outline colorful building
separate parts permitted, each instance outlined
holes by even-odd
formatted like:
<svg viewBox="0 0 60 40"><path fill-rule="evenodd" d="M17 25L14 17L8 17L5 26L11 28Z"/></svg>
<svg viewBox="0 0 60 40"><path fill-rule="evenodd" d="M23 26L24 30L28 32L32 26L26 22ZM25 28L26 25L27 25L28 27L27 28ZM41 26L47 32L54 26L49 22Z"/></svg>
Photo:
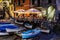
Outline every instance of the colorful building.
<svg viewBox="0 0 60 40"><path fill-rule="evenodd" d="M35 7L33 8L38 7L46 7L50 4L51 4L55 5L55 1L54 3L55 0L0 0L0 2L7 1L9 2L5 5L9 4L8 5L8 7L10 15L13 17L14 13L14 10L18 10L21 9L27 10L31 8L31 7ZM7 13L6 15L8 15Z"/></svg>
<svg viewBox="0 0 60 40"><path fill-rule="evenodd" d="M30 1L28 0L14 0L14 2L15 10L22 9L29 9L30 5Z"/></svg>
<svg viewBox="0 0 60 40"><path fill-rule="evenodd" d="M16 10L21 9L25 9L26 10L34 6L35 7L42 7L40 6L45 7L46 7L50 4L55 5L56 1L57 0L14 0L15 11Z"/></svg>
<svg viewBox="0 0 60 40"><path fill-rule="evenodd" d="M14 13L13 14L14 10L14 0L0 0L0 9L4 10L3 8L5 8L5 15L6 15L5 18L8 18L13 17ZM6 12L7 11L9 12Z"/></svg>

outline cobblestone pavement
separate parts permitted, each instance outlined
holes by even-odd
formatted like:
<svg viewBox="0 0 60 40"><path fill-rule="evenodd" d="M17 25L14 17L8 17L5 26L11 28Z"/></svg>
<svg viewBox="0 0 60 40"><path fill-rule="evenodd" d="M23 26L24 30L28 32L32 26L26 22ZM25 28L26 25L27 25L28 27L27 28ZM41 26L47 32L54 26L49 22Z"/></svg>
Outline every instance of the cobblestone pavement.
<svg viewBox="0 0 60 40"><path fill-rule="evenodd" d="M60 40L60 35L50 34L43 34L39 35L38 39L37 37L32 39L28 39L31 40ZM14 40L15 36L3 36L1 37L0 35L0 40ZM18 40L19 40L19 39L18 38Z"/></svg>
<svg viewBox="0 0 60 40"><path fill-rule="evenodd" d="M0 36L0 40L14 40L14 36Z"/></svg>

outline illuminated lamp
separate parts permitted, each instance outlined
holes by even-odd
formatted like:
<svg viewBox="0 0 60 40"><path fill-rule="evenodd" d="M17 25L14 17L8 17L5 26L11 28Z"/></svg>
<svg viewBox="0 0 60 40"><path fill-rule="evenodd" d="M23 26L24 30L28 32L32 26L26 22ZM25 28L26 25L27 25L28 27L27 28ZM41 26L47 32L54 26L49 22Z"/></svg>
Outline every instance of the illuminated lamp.
<svg viewBox="0 0 60 40"><path fill-rule="evenodd" d="M42 16L41 12L39 15L40 16Z"/></svg>

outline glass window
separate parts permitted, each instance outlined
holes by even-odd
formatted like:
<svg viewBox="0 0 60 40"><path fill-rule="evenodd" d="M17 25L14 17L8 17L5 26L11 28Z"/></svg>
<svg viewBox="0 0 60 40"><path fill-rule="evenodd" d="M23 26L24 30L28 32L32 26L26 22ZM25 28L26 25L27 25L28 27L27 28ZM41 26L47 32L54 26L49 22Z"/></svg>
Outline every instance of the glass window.
<svg viewBox="0 0 60 40"><path fill-rule="evenodd" d="M37 5L39 8L40 4L40 0L37 0Z"/></svg>
<svg viewBox="0 0 60 40"><path fill-rule="evenodd" d="M18 0L18 6L20 6L20 0Z"/></svg>
<svg viewBox="0 0 60 40"><path fill-rule="evenodd" d="M52 0L48 0L48 4L52 3Z"/></svg>
<svg viewBox="0 0 60 40"><path fill-rule="evenodd" d="M40 0L31 0L33 6L34 5L39 7L40 5Z"/></svg>
<svg viewBox="0 0 60 40"><path fill-rule="evenodd" d="M16 3L14 2L16 6L20 6L20 0L17 0Z"/></svg>
<svg viewBox="0 0 60 40"><path fill-rule="evenodd" d="M35 0L31 0L33 6L35 4Z"/></svg>
<svg viewBox="0 0 60 40"><path fill-rule="evenodd" d="M23 1L24 4L25 2L25 0L21 0Z"/></svg>

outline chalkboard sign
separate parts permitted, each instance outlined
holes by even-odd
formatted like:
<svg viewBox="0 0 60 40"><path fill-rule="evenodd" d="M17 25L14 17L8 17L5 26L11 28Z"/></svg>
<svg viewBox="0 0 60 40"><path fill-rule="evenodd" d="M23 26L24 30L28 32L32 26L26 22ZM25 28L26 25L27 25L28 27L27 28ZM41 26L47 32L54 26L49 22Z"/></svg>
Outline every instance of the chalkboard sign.
<svg viewBox="0 0 60 40"><path fill-rule="evenodd" d="M5 11L4 10L0 10L0 19L4 19L5 15Z"/></svg>

